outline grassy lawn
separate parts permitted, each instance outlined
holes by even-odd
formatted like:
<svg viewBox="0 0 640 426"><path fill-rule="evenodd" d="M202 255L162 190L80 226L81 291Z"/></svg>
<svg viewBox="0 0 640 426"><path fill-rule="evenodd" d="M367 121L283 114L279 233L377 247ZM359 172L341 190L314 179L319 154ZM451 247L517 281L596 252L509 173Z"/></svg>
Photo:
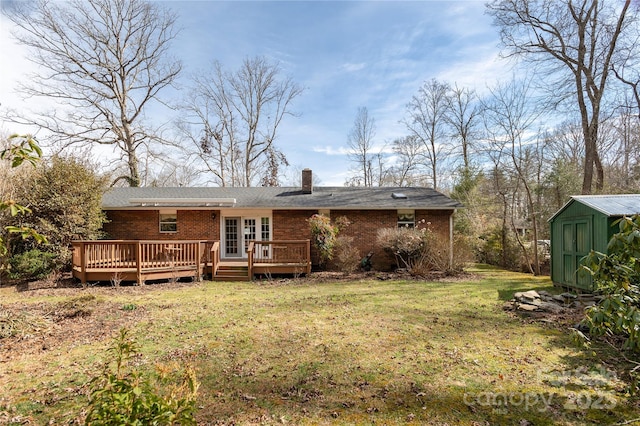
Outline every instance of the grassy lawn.
<svg viewBox="0 0 640 426"><path fill-rule="evenodd" d="M627 424L640 417L640 404L626 394L626 385L604 347L585 348L575 343L567 330L569 319L531 320L503 311L502 306L517 290L542 289L557 293L548 279L478 267L471 271L476 277L446 282L375 280L317 282L304 280L273 283L203 283L112 288L19 290L14 287L0 288L0 325L11 323L18 331L0 341L0 422L20 424L74 424L86 404L87 380L98 372L106 357L105 350L121 326L129 327L143 349L137 361L141 369L153 368L155 363L193 364L200 382L198 418L201 424L435 424L439 425L530 424Z"/></svg>

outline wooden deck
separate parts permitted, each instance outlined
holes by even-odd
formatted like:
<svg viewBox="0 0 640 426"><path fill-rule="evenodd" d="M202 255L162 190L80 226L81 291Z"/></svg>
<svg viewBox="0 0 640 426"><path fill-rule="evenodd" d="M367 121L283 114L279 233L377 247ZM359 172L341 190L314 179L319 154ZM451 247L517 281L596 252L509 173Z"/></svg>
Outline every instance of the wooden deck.
<svg viewBox="0 0 640 426"><path fill-rule="evenodd" d="M247 253L247 260L220 260L220 243L216 241L150 241L128 240L100 240L96 241L73 241L73 277L79 279L83 284L89 281L133 281L141 284L150 280L173 280L188 277L199 280L206 274L215 280L252 280L256 275L289 274L298 275L309 274L311 269L309 240L270 241L251 241Z"/></svg>

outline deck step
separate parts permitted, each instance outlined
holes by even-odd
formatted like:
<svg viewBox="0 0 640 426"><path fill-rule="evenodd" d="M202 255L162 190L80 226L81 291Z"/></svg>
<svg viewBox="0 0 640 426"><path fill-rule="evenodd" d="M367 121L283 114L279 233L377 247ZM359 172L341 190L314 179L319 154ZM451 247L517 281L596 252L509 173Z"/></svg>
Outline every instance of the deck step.
<svg viewBox="0 0 640 426"><path fill-rule="evenodd" d="M224 265L220 266L213 278L214 281L250 281L248 266L238 265Z"/></svg>

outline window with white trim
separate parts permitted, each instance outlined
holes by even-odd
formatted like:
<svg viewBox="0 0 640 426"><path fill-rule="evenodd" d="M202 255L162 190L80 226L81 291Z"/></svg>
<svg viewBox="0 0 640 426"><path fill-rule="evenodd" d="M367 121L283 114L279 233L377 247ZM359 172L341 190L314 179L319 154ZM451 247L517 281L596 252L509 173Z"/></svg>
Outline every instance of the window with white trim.
<svg viewBox="0 0 640 426"><path fill-rule="evenodd" d="M400 229L400 227L415 228L415 214L414 210L398 210L397 220L397 224Z"/></svg>
<svg viewBox="0 0 640 426"><path fill-rule="evenodd" d="M173 233L177 232L177 212L159 212L159 229L161 233Z"/></svg>

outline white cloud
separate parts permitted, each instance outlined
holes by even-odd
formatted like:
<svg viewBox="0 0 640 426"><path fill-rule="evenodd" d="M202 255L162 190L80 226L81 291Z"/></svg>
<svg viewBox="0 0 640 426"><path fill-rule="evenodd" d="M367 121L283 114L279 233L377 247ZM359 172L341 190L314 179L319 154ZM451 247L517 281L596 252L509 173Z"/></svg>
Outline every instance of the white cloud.
<svg viewBox="0 0 640 426"><path fill-rule="evenodd" d="M362 62L358 63L346 63L341 66L341 69L347 72L356 72L361 70L365 68L366 67L366 63Z"/></svg>
<svg viewBox="0 0 640 426"><path fill-rule="evenodd" d="M324 146L314 146L312 149L313 152L320 153L324 154L328 156L345 156L349 154L349 149L344 146L340 146L336 148L330 145Z"/></svg>

